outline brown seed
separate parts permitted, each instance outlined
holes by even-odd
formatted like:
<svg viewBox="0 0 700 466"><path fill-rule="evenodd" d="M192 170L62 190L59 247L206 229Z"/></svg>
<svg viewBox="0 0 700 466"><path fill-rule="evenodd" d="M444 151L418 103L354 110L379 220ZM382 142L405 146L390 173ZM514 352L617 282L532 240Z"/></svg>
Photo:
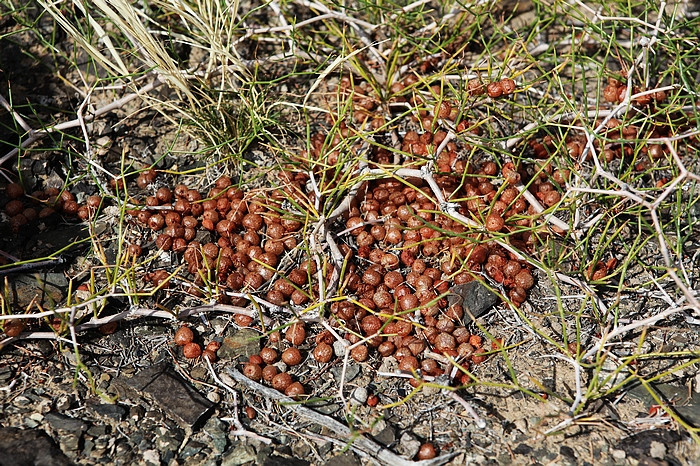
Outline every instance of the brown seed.
<svg viewBox="0 0 700 466"><path fill-rule="evenodd" d="M271 382L276 375L278 374L278 370L276 366L272 365L266 365L262 370L262 379L268 382Z"/></svg>
<svg viewBox="0 0 700 466"><path fill-rule="evenodd" d="M486 219L486 229L493 232L498 232L503 228L505 224L504 219L500 216L496 214L490 214Z"/></svg>
<svg viewBox="0 0 700 466"><path fill-rule="evenodd" d="M398 367L400 371L406 372L410 372L419 368L419 363L416 357L412 355L406 355L401 359Z"/></svg>
<svg viewBox="0 0 700 466"><path fill-rule="evenodd" d="M502 84L499 82L492 82L487 85L486 90L488 94L491 98L495 98L499 97L504 94L504 90Z"/></svg>
<svg viewBox="0 0 700 466"><path fill-rule="evenodd" d="M361 323L361 327L363 331L366 336L372 335L378 332L382 325L381 320L377 316L373 315L367 315L362 319Z"/></svg>
<svg viewBox="0 0 700 466"><path fill-rule="evenodd" d="M386 357L387 357L393 354L396 349L394 343L388 341L384 341L378 346L377 350L381 356Z"/></svg>
<svg viewBox="0 0 700 466"><path fill-rule="evenodd" d="M292 379L290 375L286 372L282 372L273 377L271 383L272 387L277 390L283 392L292 384Z"/></svg>
<svg viewBox="0 0 700 466"><path fill-rule="evenodd" d="M5 192L7 196L11 199L16 199L20 197L24 194L24 190L22 186L18 183L11 183L6 186L6 190Z"/></svg>
<svg viewBox="0 0 700 466"><path fill-rule="evenodd" d="M185 345L183 349L183 353L185 357L189 359L193 359L198 357L202 354L202 350L200 345L196 343L190 342Z"/></svg>
<svg viewBox="0 0 700 466"><path fill-rule="evenodd" d="M367 360L369 355L369 351L367 345L359 345L351 350L350 355L355 361L359 362L363 362Z"/></svg>
<svg viewBox="0 0 700 466"><path fill-rule="evenodd" d="M270 347L265 347L261 349L259 354L265 364L273 364L277 359L278 355L276 350Z"/></svg>
<svg viewBox="0 0 700 466"><path fill-rule="evenodd" d="M245 411L245 413L249 420L254 420L257 414L254 408L250 406L246 406Z"/></svg>
<svg viewBox="0 0 700 466"><path fill-rule="evenodd" d="M530 271L526 269L521 271L515 276L514 281L516 285L526 290L531 288L534 284L534 280Z"/></svg>
<svg viewBox="0 0 700 466"><path fill-rule="evenodd" d="M257 364L251 363L247 363L243 369L243 374L248 378L255 381L259 381L262 377L262 371L261 367Z"/></svg>
<svg viewBox="0 0 700 466"><path fill-rule="evenodd" d="M244 216L242 221L242 225L246 228L253 231L257 231L262 228L263 223L263 219L259 214L253 213L249 213Z"/></svg>
<svg viewBox="0 0 700 466"><path fill-rule="evenodd" d="M333 349L331 345L324 343L320 343L313 349L313 356L318 362L323 363L327 363L332 359L333 355Z"/></svg>
<svg viewBox="0 0 700 466"><path fill-rule="evenodd" d="M515 91L516 86L513 80L509 78L505 78L500 81L501 86L503 90L503 94L506 95L510 94Z"/></svg>
<svg viewBox="0 0 700 466"><path fill-rule="evenodd" d="M292 366L300 364L302 360L302 356L298 348L294 347L287 348L282 354L281 358L284 363L290 366Z"/></svg>
<svg viewBox="0 0 700 466"><path fill-rule="evenodd" d="M205 349L202 353L202 358L210 362L210 363L214 363L217 359L217 356L215 352L208 349Z"/></svg>
<svg viewBox="0 0 700 466"><path fill-rule="evenodd" d="M220 343L216 341L212 341L206 345L206 350L208 350L216 353L219 349L221 345L220 344Z"/></svg>
<svg viewBox="0 0 700 466"><path fill-rule="evenodd" d="M163 215L159 214L152 214L148 220L148 225L153 231L157 231L163 228L165 221Z"/></svg>
<svg viewBox="0 0 700 466"><path fill-rule="evenodd" d="M436 454L436 449L432 443L425 443L420 446L417 456L417 460L426 460L430 459L435 458Z"/></svg>
<svg viewBox="0 0 700 466"><path fill-rule="evenodd" d="M285 395L291 398L297 398L297 397L305 394L303 385L299 382L294 382L287 386L287 387L284 391Z"/></svg>
<svg viewBox="0 0 700 466"><path fill-rule="evenodd" d="M252 364L262 365L263 363L263 361L259 354L254 354L256 355L251 355L248 362Z"/></svg>
<svg viewBox="0 0 700 466"><path fill-rule="evenodd" d="M443 333L438 334L435 340L435 347L440 351L448 350L456 348L456 340L454 336L445 332L441 332Z"/></svg>
<svg viewBox="0 0 700 466"><path fill-rule="evenodd" d="M162 187L157 190L156 195L157 198L160 203L165 204L170 203L172 200L172 192L166 187Z"/></svg>
<svg viewBox="0 0 700 466"><path fill-rule="evenodd" d="M416 308L419 304L419 301L415 294L409 293L399 298L399 305L401 310L405 311Z"/></svg>
<svg viewBox="0 0 700 466"><path fill-rule="evenodd" d="M23 320L19 319L7 321L4 326L4 331L7 337L16 337L20 335L24 330L26 325Z"/></svg>
<svg viewBox="0 0 700 466"><path fill-rule="evenodd" d="M367 284L374 287L378 286L382 281L383 277L377 270L373 269L369 269L362 275L362 281Z"/></svg>
<svg viewBox="0 0 700 466"><path fill-rule="evenodd" d="M285 339L293 345L297 346L302 344L306 338L305 324L302 322L295 322L286 329L285 335Z"/></svg>

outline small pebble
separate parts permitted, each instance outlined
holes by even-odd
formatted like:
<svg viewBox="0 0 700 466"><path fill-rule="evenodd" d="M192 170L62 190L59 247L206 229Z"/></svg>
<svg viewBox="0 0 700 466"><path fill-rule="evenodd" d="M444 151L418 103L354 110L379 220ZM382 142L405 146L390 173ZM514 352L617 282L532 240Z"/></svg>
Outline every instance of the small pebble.
<svg viewBox="0 0 700 466"><path fill-rule="evenodd" d="M208 399L214 403L218 403L220 401L220 397L219 393L215 392L209 392L207 395L207 399Z"/></svg>
<svg viewBox="0 0 700 466"><path fill-rule="evenodd" d="M362 387L356 387L352 392L350 398L350 403L354 405L360 406L365 404L367 400L368 396L368 392L366 388Z"/></svg>
<svg viewBox="0 0 700 466"><path fill-rule="evenodd" d="M346 339L342 341L337 340L333 342L333 347L335 355L339 357L344 357L345 353L346 344L348 343Z"/></svg>

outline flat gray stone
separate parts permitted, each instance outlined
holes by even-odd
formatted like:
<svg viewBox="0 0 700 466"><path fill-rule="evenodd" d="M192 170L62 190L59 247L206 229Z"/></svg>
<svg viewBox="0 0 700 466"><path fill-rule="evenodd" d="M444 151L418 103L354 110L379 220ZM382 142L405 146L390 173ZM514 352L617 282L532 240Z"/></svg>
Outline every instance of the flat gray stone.
<svg viewBox="0 0 700 466"><path fill-rule="evenodd" d="M70 417L60 413L50 412L45 415L45 419L53 429L74 433L82 433L88 429L88 425L81 420Z"/></svg>
<svg viewBox="0 0 700 466"><path fill-rule="evenodd" d="M40 430L23 430L11 427L0 428L0 466L13 466L32 465L55 466L66 466L72 464L68 458L45 432Z"/></svg>
<svg viewBox="0 0 700 466"><path fill-rule="evenodd" d="M171 365L165 361L141 371L131 378L119 377L115 384L118 390L122 389L126 391L128 395L144 395L152 401L185 430L191 432L193 426L210 411L214 404L207 399L194 389L191 384L174 371Z"/></svg>
<svg viewBox="0 0 700 466"><path fill-rule="evenodd" d="M385 446L388 446L392 444L396 441L396 434L393 428L387 425L386 427L381 430L375 435L373 437L376 441Z"/></svg>
<svg viewBox="0 0 700 466"><path fill-rule="evenodd" d="M345 383L349 382L356 378L360 373L361 369L360 365L356 364L350 363L347 367L345 374ZM338 383L342 375L343 369L343 365L331 367L331 372Z"/></svg>
<svg viewBox="0 0 700 466"><path fill-rule="evenodd" d="M64 274L58 273L38 273L29 273L10 276L8 280L9 286L8 294L15 305L19 307L26 308L36 298L40 304L48 303L53 304L62 302L65 296L65 292L68 288L68 282Z"/></svg>
<svg viewBox="0 0 700 466"><path fill-rule="evenodd" d="M450 294L447 297L449 305L460 304L464 307L465 313L464 318L465 324L468 323L482 315L498 302L499 299L497 295L488 289L485 285L478 281L472 281L467 283L453 286L449 291Z"/></svg>
<svg viewBox="0 0 700 466"><path fill-rule="evenodd" d="M356 454L351 451L347 451L330 459L324 463L324 466L358 466L362 464Z"/></svg>
<svg viewBox="0 0 700 466"><path fill-rule="evenodd" d="M246 444L240 443L222 459L221 466L239 466L256 460L257 455L253 447Z"/></svg>
<svg viewBox="0 0 700 466"><path fill-rule="evenodd" d="M221 359L234 359L242 356L246 358L252 355L260 353L260 334L254 330L245 328L243 329L231 329L224 338L216 355Z"/></svg>
<svg viewBox="0 0 700 466"><path fill-rule="evenodd" d="M100 404L92 406L92 407L96 412L102 416L109 417L117 421L123 420L126 415L127 411L125 407L115 404Z"/></svg>

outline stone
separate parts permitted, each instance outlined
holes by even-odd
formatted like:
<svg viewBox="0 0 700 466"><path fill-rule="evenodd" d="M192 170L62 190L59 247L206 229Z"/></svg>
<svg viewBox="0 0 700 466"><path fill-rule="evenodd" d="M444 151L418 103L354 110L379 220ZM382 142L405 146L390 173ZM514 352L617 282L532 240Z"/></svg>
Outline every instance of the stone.
<svg viewBox="0 0 700 466"><path fill-rule="evenodd" d="M92 436L95 437L100 437L108 434L110 430L109 430L108 426L104 425L93 425L87 430L87 434Z"/></svg>
<svg viewBox="0 0 700 466"><path fill-rule="evenodd" d="M346 369L345 376L345 383L349 382L356 378L359 374L361 369L359 364L349 363ZM343 372L343 365L338 365L331 368L331 372L338 383L340 382L340 379Z"/></svg>
<svg viewBox="0 0 700 466"><path fill-rule="evenodd" d="M382 429L372 436L377 442L385 446L388 446L392 444L396 441L396 434L393 428L387 425Z"/></svg>
<svg viewBox="0 0 700 466"><path fill-rule="evenodd" d="M204 431L212 437L212 446L217 453L221 453L226 450L227 440L227 432L228 428L227 424L217 418L213 418L208 420L204 427Z"/></svg>
<svg viewBox="0 0 700 466"><path fill-rule="evenodd" d="M232 328L224 338L216 355L221 359L232 359L240 357L247 358L254 354L258 354L260 350L260 334L254 330L245 328L239 329Z"/></svg>
<svg viewBox="0 0 700 466"><path fill-rule="evenodd" d="M45 419L53 429L73 433L81 433L87 430L88 427L86 423L81 420L77 419L58 413L51 412L46 414Z"/></svg>
<svg viewBox="0 0 700 466"><path fill-rule="evenodd" d="M142 458L144 462L148 465L161 465L161 460L160 455L158 451L154 449L149 449L142 452Z"/></svg>
<svg viewBox="0 0 700 466"><path fill-rule="evenodd" d="M414 437L408 433L403 433L400 438L399 443L397 449L400 453L406 457L411 458L415 457L418 452L421 445L421 442Z"/></svg>
<svg viewBox="0 0 700 466"><path fill-rule="evenodd" d="M368 396L368 392L366 388L362 387L357 387L351 392L350 399L350 403L357 406L363 406L367 400Z"/></svg>
<svg viewBox="0 0 700 466"><path fill-rule="evenodd" d="M527 455L533 451L532 447L523 443L513 448L513 453L520 455Z"/></svg>
<svg viewBox="0 0 700 466"><path fill-rule="evenodd" d="M307 402L307 406L311 407L316 411L322 414L326 415L330 415L335 413L341 408L341 404L331 402L327 399L320 399L316 400L311 400Z"/></svg>
<svg viewBox="0 0 700 466"><path fill-rule="evenodd" d="M344 357L346 349L346 344L350 343L346 340L341 341L337 340L335 340L332 346L333 346L334 354L338 357L340 358Z"/></svg>
<svg viewBox="0 0 700 466"><path fill-rule="evenodd" d="M98 414L102 416L111 418L117 421L121 421L125 418L127 411L125 407L115 404L106 404L97 404L92 407Z"/></svg>
<svg viewBox="0 0 700 466"><path fill-rule="evenodd" d="M626 454L624 450L614 449L612 449L610 453L613 458L617 461L620 461L625 459L627 455Z"/></svg>
<svg viewBox="0 0 700 466"><path fill-rule="evenodd" d="M494 305L498 302L498 296L487 288L484 284L478 281L472 281L467 283L453 286L449 291L448 298L448 305L459 304L463 306L465 311L464 320L465 325L482 315Z"/></svg>
<svg viewBox="0 0 700 466"><path fill-rule="evenodd" d="M293 459L275 455L270 455L272 456L267 457L264 461L260 463L263 466L307 466L311 463L300 459Z"/></svg>
<svg viewBox="0 0 700 466"><path fill-rule="evenodd" d="M180 456L183 458L187 458L196 455L206 447L206 445L198 441L190 440L181 451Z"/></svg>
<svg viewBox="0 0 700 466"><path fill-rule="evenodd" d="M21 464L51 466L66 466L72 464L68 458L45 432L40 430L23 430L11 427L0 428L0 466L15 466Z"/></svg>
<svg viewBox="0 0 700 466"><path fill-rule="evenodd" d="M131 378L120 377L113 382L119 392L126 391L127 398L137 398L142 395L149 399L151 406L155 406L163 410L169 418L175 420L186 432L191 432L193 426L211 410L214 404L194 389L191 384L176 372L169 363L163 362L142 370Z"/></svg>
<svg viewBox="0 0 700 466"><path fill-rule="evenodd" d="M253 447L244 443L240 443L234 448L222 459L221 466L237 466L257 460L257 455Z"/></svg>
<svg viewBox="0 0 700 466"><path fill-rule="evenodd" d="M652 441L650 446L650 450L649 455L653 458L662 460L666 455L667 449L666 445L660 442L656 441Z"/></svg>
<svg viewBox="0 0 700 466"><path fill-rule="evenodd" d="M343 453L331 458L324 463L324 466L357 466L361 465L359 458L351 451L347 451Z"/></svg>

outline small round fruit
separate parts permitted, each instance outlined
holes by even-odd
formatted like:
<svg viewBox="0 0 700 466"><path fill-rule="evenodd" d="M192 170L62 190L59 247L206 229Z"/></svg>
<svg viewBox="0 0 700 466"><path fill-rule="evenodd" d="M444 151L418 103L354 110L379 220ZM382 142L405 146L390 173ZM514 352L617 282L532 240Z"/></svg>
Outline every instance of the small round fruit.
<svg viewBox="0 0 700 466"><path fill-rule="evenodd" d="M430 459L435 458L436 454L436 449L432 443L425 443L420 446L417 456L417 460L426 460Z"/></svg>
<svg viewBox="0 0 700 466"><path fill-rule="evenodd" d="M274 376L271 382L273 388L279 391L284 392L292 383L292 379L290 375L286 372L282 372Z"/></svg>
<svg viewBox="0 0 700 466"><path fill-rule="evenodd" d="M331 345L324 343L319 343L313 351L313 356L318 362L323 363L327 363L332 359L333 355L333 349Z"/></svg>
<svg viewBox="0 0 700 466"><path fill-rule="evenodd" d="M208 349L205 349L202 353L203 358L211 363L213 363L217 360L217 356L215 352Z"/></svg>
<svg viewBox="0 0 700 466"><path fill-rule="evenodd" d="M292 366L300 364L302 360L302 356L298 348L294 347L290 347L283 352L281 358L284 363L290 366Z"/></svg>
<svg viewBox="0 0 700 466"><path fill-rule="evenodd" d="M267 364L272 364L276 361L278 356L277 351L270 347L266 347L262 348L259 354L263 361Z"/></svg>
<svg viewBox="0 0 700 466"><path fill-rule="evenodd" d="M499 231L503 228L505 224L504 219L500 216L496 214L490 214L486 219L486 229L490 231L495 232Z"/></svg>
<svg viewBox="0 0 700 466"><path fill-rule="evenodd" d="M202 355L202 350L200 345L196 343L190 342L185 345L183 351L184 356L189 359L193 359L197 358Z"/></svg>
<svg viewBox="0 0 700 466"><path fill-rule="evenodd" d="M244 366L243 370L243 374L248 378L255 381L259 381L262 377L262 368L257 364L249 363Z"/></svg>
<svg viewBox="0 0 700 466"><path fill-rule="evenodd" d="M181 326L176 332L174 338L176 345L180 346L184 346L193 341L194 337L193 331L187 326Z"/></svg>
<svg viewBox="0 0 700 466"><path fill-rule="evenodd" d="M303 385L299 382L294 382L287 386L287 387L284 391L285 395L292 398L295 398L301 395L304 395L304 389Z"/></svg>

